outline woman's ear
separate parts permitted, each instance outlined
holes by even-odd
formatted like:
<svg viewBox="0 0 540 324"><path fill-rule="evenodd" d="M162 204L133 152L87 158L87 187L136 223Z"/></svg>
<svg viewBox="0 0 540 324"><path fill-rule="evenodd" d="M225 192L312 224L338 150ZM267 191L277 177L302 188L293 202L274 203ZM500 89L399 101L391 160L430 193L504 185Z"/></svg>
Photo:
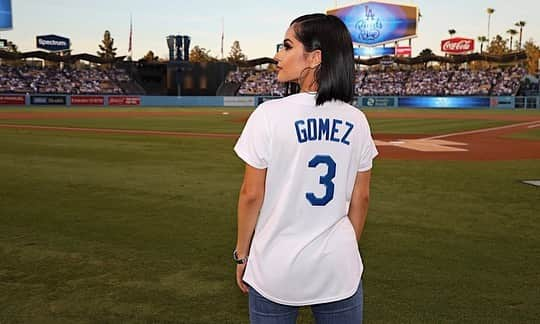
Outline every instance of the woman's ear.
<svg viewBox="0 0 540 324"><path fill-rule="evenodd" d="M322 59L322 55L321 50L314 50L314 51L310 53L310 66L311 68L315 68L321 64Z"/></svg>

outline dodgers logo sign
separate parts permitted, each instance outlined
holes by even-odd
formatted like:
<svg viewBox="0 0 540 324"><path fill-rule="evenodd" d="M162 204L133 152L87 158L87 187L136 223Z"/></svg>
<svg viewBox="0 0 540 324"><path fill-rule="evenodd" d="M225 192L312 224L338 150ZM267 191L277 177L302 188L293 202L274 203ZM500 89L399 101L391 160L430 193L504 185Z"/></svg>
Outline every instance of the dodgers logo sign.
<svg viewBox="0 0 540 324"><path fill-rule="evenodd" d="M373 13L373 8L368 5L364 5L365 12L365 16L356 23L356 28L358 32L358 37L363 41L369 42L376 41L380 37L383 26L382 22L380 17L376 16L374 12Z"/></svg>
<svg viewBox="0 0 540 324"><path fill-rule="evenodd" d="M36 47L50 51L62 51L70 49L70 39L56 35L45 35L41 36L36 36Z"/></svg>
<svg viewBox="0 0 540 324"><path fill-rule="evenodd" d="M347 27L354 43L365 46L375 46L400 40L408 39L416 37L416 33L418 14L418 10L417 6L399 5L373 1L369 1L359 4L330 10L326 13L339 17Z"/></svg>

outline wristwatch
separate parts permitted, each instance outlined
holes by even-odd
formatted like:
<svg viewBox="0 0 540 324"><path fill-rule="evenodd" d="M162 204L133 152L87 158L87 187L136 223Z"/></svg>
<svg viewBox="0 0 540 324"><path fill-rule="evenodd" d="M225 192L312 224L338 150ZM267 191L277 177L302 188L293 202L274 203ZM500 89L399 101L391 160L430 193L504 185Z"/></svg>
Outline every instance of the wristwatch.
<svg viewBox="0 0 540 324"><path fill-rule="evenodd" d="M237 250L235 249L233 252L233 260L238 264L243 264L247 263L248 256L246 256L243 258L239 258Z"/></svg>

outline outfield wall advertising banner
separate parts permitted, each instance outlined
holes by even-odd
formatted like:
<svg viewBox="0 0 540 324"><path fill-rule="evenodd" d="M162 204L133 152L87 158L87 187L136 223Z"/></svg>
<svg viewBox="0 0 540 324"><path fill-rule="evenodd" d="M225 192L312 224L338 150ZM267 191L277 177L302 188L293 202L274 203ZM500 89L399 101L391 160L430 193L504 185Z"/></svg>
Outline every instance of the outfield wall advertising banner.
<svg viewBox="0 0 540 324"><path fill-rule="evenodd" d="M334 15L340 18L346 25L351 35L353 42L365 46L376 46L382 44L416 37L417 29L418 10L417 6L401 5L373 1L369 1L360 4L327 10L328 15Z"/></svg>
<svg viewBox="0 0 540 324"><path fill-rule="evenodd" d="M68 38L56 35L43 35L41 36L36 36L36 47L42 49L49 51L62 51L69 50L70 46L70 39Z"/></svg>
<svg viewBox="0 0 540 324"><path fill-rule="evenodd" d="M515 97L509 96L502 96L498 97L492 97L490 101L491 105L490 106L494 108L513 108L516 106Z"/></svg>
<svg viewBox="0 0 540 324"><path fill-rule="evenodd" d="M260 96L256 97L256 106L258 106L263 103L267 101L268 101L281 98L282 97L274 96Z"/></svg>
<svg viewBox="0 0 540 324"><path fill-rule="evenodd" d="M234 97L224 97L224 106L229 107L251 107L255 106L255 97L236 97L232 96Z"/></svg>
<svg viewBox="0 0 540 324"><path fill-rule="evenodd" d="M490 97L398 97L398 103L399 107L424 108L489 108L491 104Z"/></svg>
<svg viewBox="0 0 540 324"><path fill-rule="evenodd" d="M13 28L12 15L12 11L11 0L0 0L0 30L11 29Z"/></svg>
<svg viewBox="0 0 540 324"><path fill-rule="evenodd" d="M48 96L34 95L30 97L30 103L33 105L66 105L67 101L66 96L54 95Z"/></svg>
<svg viewBox="0 0 540 324"><path fill-rule="evenodd" d="M105 97L103 96L81 96L75 95L77 96L71 96L71 105L104 105L105 103Z"/></svg>
<svg viewBox="0 0 540 324"><path fill-rule="evenodd" d="M394 107L396 102L396 98L394 97L362 97L361 100L361 107Z"/></svg>
<svg viewBox="0 0 540 324"><path fill-rule="evenodd" d="M0 105L25 105L25 95L3 95L1 96L0 97Z"/></svg>
<svg viewBox="0 0 540 324"><path fill-rule="evenodd" d="M141 98L138 96L115 96L113 97L109 97L108 100L108 104L112 106L139 106L141 103Z"/></svg>

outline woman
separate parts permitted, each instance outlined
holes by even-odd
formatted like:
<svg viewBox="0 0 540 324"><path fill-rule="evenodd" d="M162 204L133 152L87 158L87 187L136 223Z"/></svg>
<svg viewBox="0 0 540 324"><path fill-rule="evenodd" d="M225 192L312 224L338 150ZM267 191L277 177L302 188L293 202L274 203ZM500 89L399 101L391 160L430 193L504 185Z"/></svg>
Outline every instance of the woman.
<svg viewBox="0 0 540 324"><path fill-rule="evenodd" d="M238 205L238 238L233 257L237 264L237 283L242 292L249 294L250 323L295 323L299 306L310 305L318 323L362 323L362 291L361 278L363 267L357 244L363 230L368 208L370 173L373 159L377 154L366 118L362 112L347 103L353 100L354 67L352 41L345 26L336 16L313 14L296 18L286 32L283 47L276 55L279 82L297 82L301 93L263 103L251 114L234 149L237 154L246 164Z"/></svg>

